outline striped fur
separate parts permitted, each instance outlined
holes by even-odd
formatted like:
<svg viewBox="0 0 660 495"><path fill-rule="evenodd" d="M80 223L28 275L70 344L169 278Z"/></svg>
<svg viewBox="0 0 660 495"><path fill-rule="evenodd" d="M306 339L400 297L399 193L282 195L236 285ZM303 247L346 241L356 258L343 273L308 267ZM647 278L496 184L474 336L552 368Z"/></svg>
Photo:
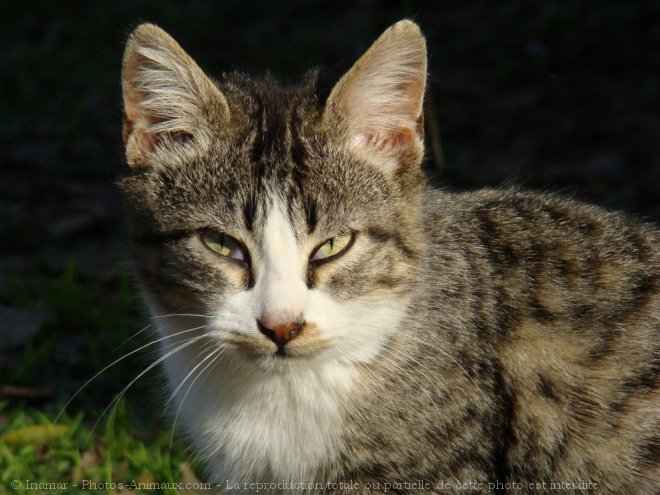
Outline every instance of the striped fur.
<svg viewBox="0 0 660 495"><path fill-rule="evenodd" d="M658 389L660 306L660 234L655 226L556 196L505 190L455 194L428 188L422 173L422 102L426 72L424 40L415 24L405 20L389 29L335 87L326 103L317 101L314 73L296 87L231 73L215 84L166 33L149 24L138 28L129 41L124 61L125 134L128 172L120 182L129 209L137 273L164 340L163 353L176 341L187 345L163 361L183 430L208 465L208 476L234 492L257 491L242 483L316 482L332 493L420 493L414 482L435 493L580 493L650 495L660 486L659 443L660 399ZM284 358L256 324L263 317L304 321L301 334L288 344ZM248 262L221 258L204 247L199 234L209 229L226 233L243 243ZM344 255L320 265L309 261L319 243L347 231L355 234Z"/></svg>

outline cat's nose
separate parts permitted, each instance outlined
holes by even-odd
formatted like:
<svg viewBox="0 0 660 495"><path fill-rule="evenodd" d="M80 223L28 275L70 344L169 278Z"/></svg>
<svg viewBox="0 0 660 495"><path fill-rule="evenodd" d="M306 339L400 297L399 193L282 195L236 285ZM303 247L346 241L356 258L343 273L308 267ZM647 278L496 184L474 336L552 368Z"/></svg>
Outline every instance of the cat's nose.
<svg viewBox="0 0 660 495"><path fill-rule="evenodd" d="M304 321L298 321L285 324L275 324L270 322L266 319L261 320L257 320L258 327L261 333L263 334L271 340L281 349L290 341L297 337L301 333L305 323Z"/></svg>

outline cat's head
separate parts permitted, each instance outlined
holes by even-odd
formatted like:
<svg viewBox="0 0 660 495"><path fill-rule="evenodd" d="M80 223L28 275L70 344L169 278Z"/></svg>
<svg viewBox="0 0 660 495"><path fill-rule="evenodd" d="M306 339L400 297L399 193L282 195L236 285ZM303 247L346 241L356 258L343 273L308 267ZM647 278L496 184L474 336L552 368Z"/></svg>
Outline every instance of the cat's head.
<svg viewBox="0 0 660 495"><path fill-rule="evenodd" d="M426 76L426 45L417 25L403 20L388 29L338 82L325 103L316 101L313 76L296 87L283 87L271 80L229 75L220 82L213 82L167 33L152 25L142 25L130 36L123 61L124 135L129 172L121 183L129 207L139 278L153 311L158 314L202 314L205 322L200 332L240 360L272 371L315 359L335 359L351 362L366 362L380 350L406 311L412 289L419 276L423 234L421 226L423 135L422 105Z"/></svg>

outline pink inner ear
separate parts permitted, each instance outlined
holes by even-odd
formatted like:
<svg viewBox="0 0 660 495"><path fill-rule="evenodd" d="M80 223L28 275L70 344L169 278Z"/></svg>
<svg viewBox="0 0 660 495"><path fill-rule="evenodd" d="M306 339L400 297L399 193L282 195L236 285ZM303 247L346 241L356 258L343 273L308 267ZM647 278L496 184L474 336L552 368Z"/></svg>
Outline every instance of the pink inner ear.
<svg viewBox="0 0 660 495"><path fill-rule="evenodd" d="M125 144L128 140L128 139L133 132L133 130L134 126L132 121L125 117L124 119L122 132L123 136L123 140Z"/></svg>
<svg viewBox="0 0 660 495"><path fill-rule="evenodd" d="M371 151L388 156L397 157L404 153L407 147L410 145L413 138L409 129L392 129L380 134L366 131L359 131L354 134L350 141L350 147L354 149L358 149L366 151Z"/></svg>
<svg viewBox="0 0 660 495"><path fill-rule="evenodd" d="M366 148L372 137L372 135L364 132L357 132L351 139L349 144L351 148L356 149L362 149Z"/></svg>
<svg viewBox="0 0 660 495"><path fill-rule="evenodd" d="M144 152L152 151L157 142L156 136L140 126L136 126L136 122L125 116L123 128L123 134L124 142L128 142L128 139L133 135L139 148Z"/></svg>
<svg viewBox="0 0 660 495"><path fill-rule="evenodd" d="M183 145L193 139L193 135L184 131L174 131L154 132L145 127L144 123L140 126L135 124L137 123L125 116L123 130L124 142L127 142L131 135L135 136L138 147L144 152L151 152L163 140L167 138L170 142L177 142ZM167 121L166 119L158 116L147 116L146 114L141 117L147 120L146 125L151 126Z"/></svg>

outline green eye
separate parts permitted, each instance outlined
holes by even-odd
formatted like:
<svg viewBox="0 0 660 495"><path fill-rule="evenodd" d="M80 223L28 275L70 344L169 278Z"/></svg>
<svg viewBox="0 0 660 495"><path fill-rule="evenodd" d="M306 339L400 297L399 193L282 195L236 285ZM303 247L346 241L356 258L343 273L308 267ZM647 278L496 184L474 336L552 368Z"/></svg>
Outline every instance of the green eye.
<svg viewBox="0 0 660 495"><path fill-rule="evenodd" d="M313 261L325 260L336 256L340 254L350 247L354 236L351 232L346 234L342 234L327 240L317 248L310 258Z"/></svg>
<svg viewBox="0 0 660 495"><path fill-rule="evenodd" d="M222 256L231 258L242 261L245 261L245 254L244 249L238 241L230 236L224 233L209 231L201 232L201 239L206 246L215 253Z"/></svg>

